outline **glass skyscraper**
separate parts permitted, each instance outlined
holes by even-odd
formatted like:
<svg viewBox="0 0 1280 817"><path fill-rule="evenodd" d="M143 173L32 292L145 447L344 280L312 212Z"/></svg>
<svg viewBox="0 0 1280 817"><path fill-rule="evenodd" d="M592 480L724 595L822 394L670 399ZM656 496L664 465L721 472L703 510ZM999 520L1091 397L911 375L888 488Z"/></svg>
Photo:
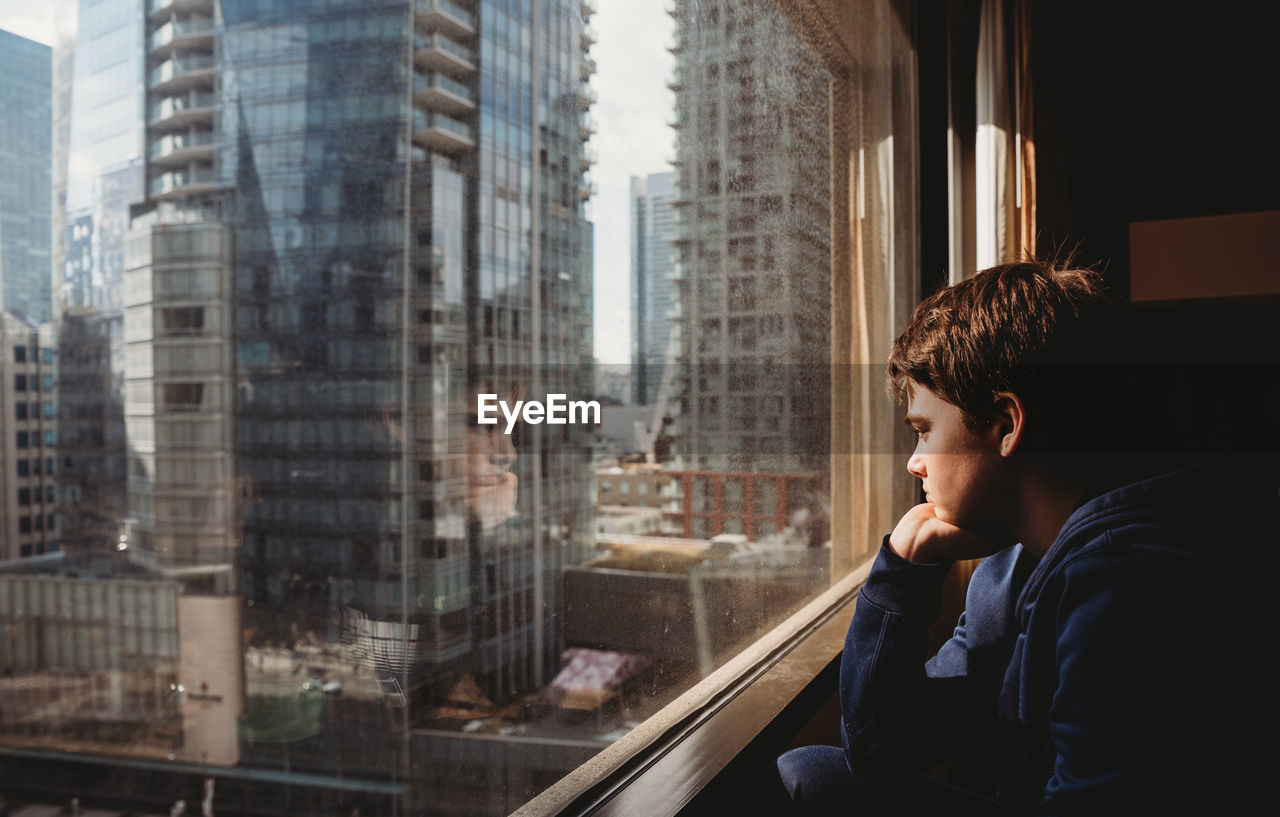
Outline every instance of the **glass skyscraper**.
<svg viewBox="0 0 1280 817"><path fill-rule="evenodd" d="M39 324L50 320L52 313L49 267L50 259L52 51L50 47L0 29L0 104L0 279L3 283L3 308L15 310Z"/></svg>
<svg viewBox="0 0 1280 817"><path fill-rule="evenodd" d="M672 337L676 288L672 279L674 271L674 173L666 172L631 178L631 307L633 379L632 398L637 404L646 404L656 400L663 375L664 362L677 356L668 347Z"/></svg>
<svg viewBox="0 0 1280 817"><path fill-rule="evenodd" d="M90 610L101 592L130 613L103 624L124 639L140 627L162 639L121 665L80 661L125 697L88 714L96 743L65 726L61 751L114 755L84 786L166 790L184 775L256 781L238 795L288 811L345 801L378 812L449 802L451 786L483 784L448 770L458 704L521 709L560 670L560 574L593 551L593 467L589 434L570 427L523 427L510 437L474 424L477 393L541 400L547 393L591 394L591 226L583 211L589 196L589 3L518 0L459 2L114 0L81 4L71 108L64 303L81 355L73 362L81 390L98 388L126 431L116 460L128 492L109 542L70 533L85 551L111 545L112 565L61 590ZM591 746L504 761L511 779L550 782L595 752ZM458 795L449 813L508 811L537 790L530 781L483 801ZM127 764L122 758L166 759L172 774Z"/></svg>

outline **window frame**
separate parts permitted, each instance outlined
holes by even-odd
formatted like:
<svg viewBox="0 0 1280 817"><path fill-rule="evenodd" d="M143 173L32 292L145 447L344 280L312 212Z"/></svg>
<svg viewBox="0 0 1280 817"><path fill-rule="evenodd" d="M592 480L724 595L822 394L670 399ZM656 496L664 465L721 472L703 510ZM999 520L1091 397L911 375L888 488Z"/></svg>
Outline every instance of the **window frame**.
<svg viewBox="0 0 1280 817"><path fill-rule="evenodd" d="M870 278L896 275L893 269L877 269L865 262L866 247L855 221L863 217L857 198L862 185L877 180L855 141L861 134L864 75L855 58L863 17L848 0L772 0L801 37L812 47L830 74L832 329L831 477L833 542L859 543L851 548L832 548L831 587L629 733L514 812L512 817L548 817L552 815L677 815L758 736L780 719L794 719L835 693L839 659L856 598L878 550L880 537L915 500L918 488L893 453L897 445L875 454L874 446L854 447L854 439L899 441L906 432L883 400L882 366L893 338L920 297L919 245L912 247L911 274L895 283ZM872 2L871 13L914 15L914 3ZM919 126L912 109L907 148L918 161ZM906 187L918 200L921 185L913 172ZM913 46L911 82L915 84Z"/></svg>

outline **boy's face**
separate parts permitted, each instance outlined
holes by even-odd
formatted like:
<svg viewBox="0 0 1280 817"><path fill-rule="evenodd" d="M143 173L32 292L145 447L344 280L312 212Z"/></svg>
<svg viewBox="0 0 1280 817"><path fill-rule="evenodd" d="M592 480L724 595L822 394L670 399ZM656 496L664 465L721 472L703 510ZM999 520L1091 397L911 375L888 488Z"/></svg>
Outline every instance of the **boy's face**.
<svg viewBox="0 0 1280 817"><path fill-rule="evenodd" d="M992 426L973 431L965 424L962 409L913 381L907 381L908 407L906 421L917 434L917 446L907 462L908 472L922 480L927 502L933 504L935 515L942 521L964 528L976 530L997 530L1008 510L1010 473L999 451L999 432Z"/></svg>

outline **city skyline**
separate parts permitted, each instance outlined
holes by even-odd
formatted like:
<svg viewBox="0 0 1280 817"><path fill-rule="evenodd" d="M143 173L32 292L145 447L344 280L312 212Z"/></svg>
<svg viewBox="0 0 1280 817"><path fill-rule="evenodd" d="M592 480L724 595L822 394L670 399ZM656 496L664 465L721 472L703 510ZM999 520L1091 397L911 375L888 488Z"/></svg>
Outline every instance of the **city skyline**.
<svg viewBox="0 0 1280 817"><path fill-rule="evenodd" d="M672 43L674 21L666 12L669 0L640 0L625 3L601 2L592 22L598 41L592 53L598 67L590 85L599 95L594 111L598 129L590 144L598 157L592 175L599 189L589 207L589 218L598 226L594 264L596 287L594 314L596 358L602 363L630 363L629 249L627 216L630 177L670 171L674 152L674 133L668 124L674 116L674 95L667 86L676 61L666 48ZM57 4L39 5L19 0L0 0L0 28L51 46L55 43Z"/></svg>

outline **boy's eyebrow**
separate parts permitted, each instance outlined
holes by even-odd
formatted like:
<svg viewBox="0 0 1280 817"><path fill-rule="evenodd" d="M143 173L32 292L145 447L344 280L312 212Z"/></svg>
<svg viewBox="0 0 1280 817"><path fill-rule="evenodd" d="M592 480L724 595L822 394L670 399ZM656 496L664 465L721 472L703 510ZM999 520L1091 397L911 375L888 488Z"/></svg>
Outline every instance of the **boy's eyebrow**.
<svg viewBox="0 0 1280 817"><path fill-rule="evenodd" d="M903 421L906 425L913 427L917 425L927 425L928 423L927 419L922 416L908 413L904 416Z"/></svg>

